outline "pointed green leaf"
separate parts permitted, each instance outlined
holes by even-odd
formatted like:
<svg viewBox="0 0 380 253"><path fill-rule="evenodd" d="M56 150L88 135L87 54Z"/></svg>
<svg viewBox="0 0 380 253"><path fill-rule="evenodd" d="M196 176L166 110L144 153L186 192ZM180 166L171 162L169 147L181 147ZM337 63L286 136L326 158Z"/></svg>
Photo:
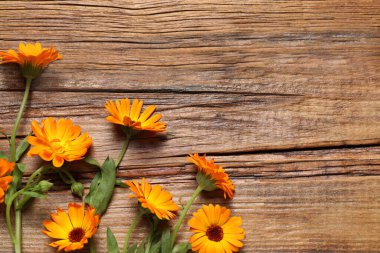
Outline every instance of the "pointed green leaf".
<svg viewBox="0 0 380 253"><path fill-rule="evenodd" d="M175 245L172 251L172 253L185 253L187 252L192 249L191 244L187 243L180 243Z"/></svg>
<svg viewBox="0 0 380 253"><path fill-rule="evenodd" d="M112 197L113 191L115 186L116 178L116 167L115 163L113 159L108 156L96 176L91 183L90 190L88 194L85 199L85 202L94 208L95 208L97 214L103 214L106 210Z"/></svg>
<svg viewBox="0 0 380 253"><path fill-rule="evenodd" d="M151 247L149 253L158 253L160 252L161 242L162 241L156 241Z"/></svg>
<svg viewBox="0 0 380 253"><path fill-rule="evenodd" d="M145 246L144 242L143 241L138 247L136 251L136 253L144 253L145 249L144 245Z"/></svg>
<svg viewBox="0 0 380 253"><path fill-rule="evenodd" d="M132 245L128 247L127 253L135 253L137 249L137 247L138 247L136 243L132 244Z"/></svg>
<svg viewBox="0 0 380 253"><path fill-rule="evenodd" d="M161 247L161 253L170 253L171 251L171 242L170 229L166 227L162 234Z"/></svg>
<svg viewBox="0 0 380 253"><path fill-rule="evenodd" d="M86 203L90 203L92 200L93 202L92 198L93 194L99 186L101 179L102 175L100 170L95 176L92 181L90 186L88 195L86 197Z"/></svg>
<svg viewBox="0 0 380 253"><path fill-rule="evenodd" d="M101 166L98 161L92 158L88 157L87 157L83 159L84 163L85 161L86 163L97 167L100 168Z"/></svg>
<svg viewBox="0 0 380 253"><path fill-rule="evenodd" d="M29 147L30 145L27 141L28 136L24 138L19 145L16 150L16 162L18 161Z"/></svg>
<svg viewBox="0 0 380 253"><path fill-rule="evenodd" d="M108 253L120 253L117 241L113 233L109 227L107 229L107 245Z"/></svg>
<svg viewBox="0 0 380 253"><path fill-rule="evenodd" d="M19 170L23 173L24 173L26 169L26 165L22 163L17 163L17 166Z"/></svg>

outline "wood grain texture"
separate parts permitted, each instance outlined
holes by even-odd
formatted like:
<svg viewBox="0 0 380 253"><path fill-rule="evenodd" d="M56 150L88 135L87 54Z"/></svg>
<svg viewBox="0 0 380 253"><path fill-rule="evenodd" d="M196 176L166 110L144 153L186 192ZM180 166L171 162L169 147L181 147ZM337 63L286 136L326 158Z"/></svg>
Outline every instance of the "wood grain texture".
<svg viewBox="0 0 380 253"><path fill-rule="evenodd" d="M123 1L119 0L49 1L0 1L0 50L16 47L19 41L40 41L45 44L53 44L63 51L64 59L51 65L33 84L32 93L19 138L28 134L31 120L47 117L70 117L94 138L94 144L89 155L102 160L108 155L116 157L121 144L122 135L115 127L105 121L104 102L110 98L143 98L146 104L156 104L168 125L167 133L156 136L144 135L133 141L118 174L123 179L146 177L153 182L164 184L177 199L182 196L185 201L195 187L194 170L184 159L189 152L207 152L226 168L238 188L233 201L224 201L216 195L204 193L191 210L211 201L232 207L234 215L242 216L247 235L243 252L379 252L380 216L380 2L367 0L347 1L334 0L328 1L264 1L258 0L236 1L215 0L169 1ZM48 199L35 202L27 212L24 224L24 253L55 252L46 245L50 240L38 232L42 221L57 207L65 208L68 202L74 200L62 183L52 174L55 186ZM0 65L0 128L8 130L13 123L22 95L23 81L16 66ZM105 228L110 225L120 242L135 212L135 203L127 198L126 190L118 189L97 235L99 253L105 252ZM88 187L96 171L79 163L73 167L76 177ZM0 253L12 252L0 209ZM39 159L24 158L29 173L40 163ZM141 240L144 230L144 226L138 230L135 240ZM0 151L8 145L3 137L0 141ZM182 241L190 237L184 227Z"/></svg>

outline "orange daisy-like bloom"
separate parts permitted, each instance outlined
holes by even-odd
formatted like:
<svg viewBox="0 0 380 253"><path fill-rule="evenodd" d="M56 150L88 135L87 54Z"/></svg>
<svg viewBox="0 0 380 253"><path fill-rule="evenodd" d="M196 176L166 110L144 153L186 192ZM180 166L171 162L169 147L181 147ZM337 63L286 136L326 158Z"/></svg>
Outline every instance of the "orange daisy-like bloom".
<svg viewBox="0 0 380 253"><path fill-rule="evenodd" d="M130 182L125 182L129 187L131 191L135 193L135 195L130 195L129 198L137 198L141 205L143 207L150 210L151 213L156 215L160 219L165 219L169 220L171 218L175 217L174 212L178 210L178 205L172 201L172 195L167 191L163 190L161 186L157 185L152 187L148 182L146 182L145 178L142 178L141 184L140 184L134 180Z"/></svg>
<svg viewBox="0 0 380 253"><path fill-rule="evenodd" d="M14 170L15 164L14 162L8 162L6 159L0 158L0 204L4 202L5 193L13 179L13 177L8 175Z"/></svg>
<svg viewBox="0 0 380 253"><path fill-rule="evenodd" d="M91 145L92 143L92 138L86 133L81 133L81 127L73 124L71 119L67 119L61 118L57 120L50 117L41 121L41 126L34 120L31 125L35 136L31 136L27 137L27 140L32 146L28 153L28 156L39 156L46 161L53 161L54 167L58 168L62 166L65 160L69 162L82 159Z"/></svg>
<svg viewBox="0 0 380 253"><path fill-rule="evenodd" d="M165 123L159 121L163 115L159 114L152 115L157 108L153 105L148 106L141 115L140 115L143 104L142 100L135 99L131 106L130 101L128 98L114 101L107 101L105 105L106 108L111 115L106 118L109 122L116 124L122 125L138 131L147 130L145 131L161 132L165 131L166 127Z"/></svg>
<svg viewBox="0 0 380 253"><path fill-rule="evenodd" d="M47 230L42 231L45 235L58 240L48 245L54 247L58 247L58 251L64 250L66 252L82 249L87 242L88 244L88 239L92 237L96 232L99 224L100 216L95 214L95 209L88 206L86 212L83 204L70 203L68 206L68 213L64 212L62 209L58 208L56 213L51 214L51 220L44 220L43 225Z"/></svg>
<svg viewBox="0 0 380 253"><path fill-rule="evenodd" d="M234 194L234 189L235 189L234 185L225 171L222 166L215 164L213 159L207 160L205 154L202 158L196 153L192 155L189 155L188 160L197 166L198 174L205 176L206 181L212 180L210 182L214 183L215 187L223 190L225 199L228 194L228 197L232 199ZM198 183L200 183L198 179L200 178L197 176ZM208 190L207 187L204 187L205 190ZM212 188L209 190L213 190Z"/></svg>
<svg viewBox="0 0 380 253"><path fill-rule="evenodd" d="M11 49L6 52L0 51L0 64L7 63L15 63L20 64L23 75L27 78L34 78L38 76L51 62L61 59L63 57L53 47L47 48L43 48L39 42L33 44L26 43L28 44L20 43L19 45L18 52Z"/></svg>
<svg viewBox="0 0 380 253"><path fill-rule="evenodd" d="M196 234L191 236L190 241L193 251L203 253L211 252L214 253L227 253L238 252L239 248L243 247L243 243L241 241L245 236L245 231L241 228L242 220L240 217L230 217L231 210L217 205L215 206L211 204L207 206L205 205L195 213L188 223L190 230Z"/></svg>

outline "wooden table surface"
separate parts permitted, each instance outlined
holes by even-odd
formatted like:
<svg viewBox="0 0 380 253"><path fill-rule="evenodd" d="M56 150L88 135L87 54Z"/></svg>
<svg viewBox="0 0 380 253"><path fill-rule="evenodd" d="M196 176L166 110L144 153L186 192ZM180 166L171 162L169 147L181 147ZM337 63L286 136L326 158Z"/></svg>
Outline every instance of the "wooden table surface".
<svg viewBox="0 0 380 253"><path fill-rule="evenodd" d="M105 121L104 103L107 99L140 98L147 104L156 104L168 126L166 134L134 140L119 171L119 178L136 179L144 176L154 183L163 183L177 199L182 196L185 201L195 188L194 169L184 157L191 152L207 153L228 170L237 189L234 201L226 201L212 194L206 194L197 200L191 211L210 201L232 207L234 215L242 216L246 233L244 252L380 252L380 0L265 1L256 0L234 1L217 0L149 1L67 0L63 1L0 1L0 49L16 48L20 41L40 41L44 44L55 46L63 52L63 60L52 64L44 74L34 82L27 112L20 130L20 137L29 133L31 120L47 117L70 117L94 138L91 156L103 160L108 154L116 158L123 136ZM24 253L56 251L45 245L51 241L40 233L42 220L58 207L66 208L69 201L78 201L58 179L54 179L55 186L47 199L36 201L24 215ZM0 127L10 131L22 97L23 81L15 65L0 66ZM98 252L105 252L105 228L110 225L120 242L136 211L135 201L128 199L128 190L118 189L96 237ZM3 217L0 210L0 253L12 252ZM75 176L88 187L96 170L82 167ZM37 158L25 158L24 162L31 166L27 174L41 161ZM142 239L144 229L142 225L134 239ZM6 140L0 139L0 149L6 149ZM184 231L182 241L191 235Z"/></svg>

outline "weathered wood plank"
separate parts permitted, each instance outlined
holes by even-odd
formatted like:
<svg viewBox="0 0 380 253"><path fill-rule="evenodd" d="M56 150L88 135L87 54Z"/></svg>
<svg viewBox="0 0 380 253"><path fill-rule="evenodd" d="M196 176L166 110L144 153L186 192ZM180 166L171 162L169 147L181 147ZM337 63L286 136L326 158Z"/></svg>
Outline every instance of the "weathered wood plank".
<svg viewBox="0 0 380 253"><path fill-rule="evenodd" d="M253 0L240 3L226 0L165 2L159 1L100 1L70 1L1 1L0 49L15 47L19 40L40 40L49 44L53 43L64 52L64 60L53 64L40 80L41 84L36 89L47 90L82 89L95 90L166 90L192 92L225 92L318 95L336 97L336 93L345 98L379 93L379 76L380 64L378 55L380 40L380 2L363 0L355 1L278 1L274 2ZM0 89L22 89L22 80L8 77L17 75L16 67L2 67L4 75L0 75Z"/></svg>
<svg viewBox="0 0 380 253"><path fill-rule="evenodd" d="M380 230L378 207L380 209L380 178L372 175L380 175L380 147L364 148L280 152L271 154L251 154L235 156L217 156L216 161L225 166L237 188L236 195L233 201L225 201L213 194L204 194L197 202L193 209L194 210L202 204L210 202L228 205L234 210L234 214L242 216L244 220L244 227L247 231L246 248L241 252L255 252L314 251L318 250L339 252L350 251L370 251L379 247L378 234ZM128 159L128 164L121 166L119 177L126 179L146 177L153 182L165 185L177 199L184 196L185 201L195 187L194 168L187 163L183 157L166 157L159 159L146 155L145 159L140 158ZM41 220L47 218L49 213L58 206L64 208L67 203L73 200L65 185L53 175L55 186L48 200L39 201L27 212L28 218L25 222L25 252L42 252L41 245L50 241L42 235L33 231L41 226ZM105 228L111 226L121 242L125 229L136 211L134 202L127 199L126 189L118 189L109 210L105 217L98 235L100 252L105 252ZM88 187L93 174L86 169L80 168L85 173L76 173L76 177ZM0 217L0 226L5 232L5 226ZM8 241L5 237L5 248L9 247ZM49 252L45 246L43 252ZM188 232L183 238L189 237Z"/></svg>
<svg viewBox="0 0 380 253"><path fill-rule="evenodd" d="M235 182L238 186L236 196L232 202L228 203L207 193L192 208L193 212L202 204L212 202L227 205L233 209L233 214L242 216L244 220L243 226L248 234L245 241L246 247L240 252L275 252L314 251L335 252L358 251L364 252L373 251L380 247L378 236L380 229L380 215L378 211L380 207L380 179L376 177L320 177L277 179L260 179L252 180L234 178ZM49 216L49 212L53 211L57 207L66 208L66 203L73 201L68 191L61 190L51 193L48 199L43 201L37 201L26 214L28 218L24 222L24 229L25 253L34 252L56 252L43 245L51 241L38 232L41 228L41 221ZM120 188L116 193L109 211L103 218L101 227L97 235L99 252L106 252L105 243L105 230L108 225L112 228L120 242L131 220L136 213L135 202L127 199L128 192ZM193 176L155 176L151 181L164 184L175 195L176 199L181 196L189 196L195 187ZM2 239L4 252L11 252L9 245L9 239L4 235ZM136 241L142 238L144 229L139 229ZM189 233L183 233L183 240L189 237ZM5 231L4 222L0 222L0 227Z"/></svg>
<svg viewBox="0 0 380 253"><path fill-rule="evenodd" d="M230 175L237 178L244 178L252 180L261 178L270 179L292 178L342 176L375 176L380 174L380 147L376 146L372 147L340 148L315 149L306 151L304 150L260 152L248 154L226 155L220 154L214 155L210 154L209 157L215 158L216 162L226 168ZM161 176L175 176L179 174L193 174L193 169L186 159L187 154L168 156L163 155L160 151L148 146L146 148L150 148L149 152L142 152L137 140L131 142L131 145L126 156L121 164L119 172L120 177L132 178L142 176L148 177ZM75 162L72 170L80 179L85 180L92 179L95 170L80 162ZM118 153L118 146L111 149L104 147L98 151L89 153L89 156L93 157L101 161L109 154L115 158ZM39 158L30 158L24 157L22 161L28 166L27 175L41 165L42 160ZM0 142L2 146L6 146L5 139ZM82 173L75 173L79 171Z"/></svg>
<svg viewBox="0 0 380 253"><path fill-rule="evenodd" d="M144 138L137 144L141 146L136 148L136 155L147 152L155 153L159 157L181 156L194 151L200 152L217 153L245 152L261 150L332 146L342 146L350 144L379 144L380 120L380 97L374 96L372 102L362 98L353 96L351 100L337 98L333 99L295 96L278 96L270 95L262 96L234 94L186 94L162 93L158 96L154 93L133 94L127 93L118 94L97 92L93 93L60 92L56 93L40 92L32 92L30 105L20 132L26 135L30 130L31 119L53 116L58 117L70 117L94 138L94 152L103 155L108 153L115 154L121 144L122 134L116 132L113 125L105 121L106 114L104 107L105 100L128 97L137 97L145 100L147 104L157 104L159 112L163 113L163 119L168 125L167 134L162 135L158 138ZM21 92L0 92L3 98L0 102L2 118L2 128L10 129L18 109Z"/></svg>

